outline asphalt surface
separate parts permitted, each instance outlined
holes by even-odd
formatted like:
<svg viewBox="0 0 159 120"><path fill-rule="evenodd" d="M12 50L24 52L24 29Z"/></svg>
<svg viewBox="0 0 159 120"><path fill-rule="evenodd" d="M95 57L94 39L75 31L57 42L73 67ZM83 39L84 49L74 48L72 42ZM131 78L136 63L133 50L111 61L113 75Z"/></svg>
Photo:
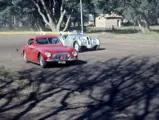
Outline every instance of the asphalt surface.
<svg viewBox="0 0 159 120"><path fill-rule="evenodd" d="M24 120L30 118L36 119L59 120L126 120L130 119L141 120L159 120L159 54L159 41L131 40L115 40L98 35L101 40L101 49L97 51L86 51L79 54L79 61L74 65L67 66L59 65L51 65L47 68L43 69L37 65L32 63L27 64L23 61L23 57L20 55L20 51L23 46L32 35L0 35L0 65L12 70L13 71L18 71L22 79L26 79L34 86L35 96L24 102L15 102L14 100L10 100L8 104L5 100L1 102L2 106L0 106L0 119L4 120L13 119L17 120L20 119ZM24 87L23 91L28 92Z"/></svg>
<svg viewBox="0 0 159 120"><path fill-rule="evenodd" d="M79 58L81 60L88 61L86 62L91 63L91 61L99 61L97 60L103 61L108 60L112 58L120 58L130 56L130 55L135 56L150 56L159 57L159 52L158 54L159 48L159 41L152 41L136 40L138 41L126 40L119 41L117 40L113 40L110 38L108 39L101 37L101 50L97 51L87 51L83 53L80 53ZM20 50L26 42L27 42L28 38L33 36L35 35L1 35L0 38L0 65L3 65L11 69L18 69L16 70L22 69L35 67L39 67L36 65L31 64L27 65L23 62L23 58L20 55L20 51L18 53L17 49ZM100 39L100 35L98 35L99 37Z"/></svg>

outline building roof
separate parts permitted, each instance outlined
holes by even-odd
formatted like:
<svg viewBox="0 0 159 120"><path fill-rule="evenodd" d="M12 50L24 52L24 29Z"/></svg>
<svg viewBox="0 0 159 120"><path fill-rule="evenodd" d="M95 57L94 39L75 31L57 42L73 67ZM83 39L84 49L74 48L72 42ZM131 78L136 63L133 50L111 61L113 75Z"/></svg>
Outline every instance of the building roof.
<svg viewBox="0 0 159 120"><path fill-rule="evenodd" d="M99 17L110 18L121 18L123 17L115 13L111 12L111 14L99 14L98 18Z"/></svg>

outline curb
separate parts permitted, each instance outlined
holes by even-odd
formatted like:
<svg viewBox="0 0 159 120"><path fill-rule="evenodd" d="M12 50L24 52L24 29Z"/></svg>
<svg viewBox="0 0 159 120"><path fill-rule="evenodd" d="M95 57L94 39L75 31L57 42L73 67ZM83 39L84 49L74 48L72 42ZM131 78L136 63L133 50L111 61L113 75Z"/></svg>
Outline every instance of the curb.
<svg viewBox="0 0 159 120"><path fill-rule="evenodd" d="M21 32L0 32L0 35L7 35L16 34L14 35L21 34L38 34L42 35L49 34L57 35L61 33L59 32L52 32L48 31L44 32L40 32L34 31L36 32L32 31L25 31ZM65 34L71 34L71 32L62 32Z"/></svg>

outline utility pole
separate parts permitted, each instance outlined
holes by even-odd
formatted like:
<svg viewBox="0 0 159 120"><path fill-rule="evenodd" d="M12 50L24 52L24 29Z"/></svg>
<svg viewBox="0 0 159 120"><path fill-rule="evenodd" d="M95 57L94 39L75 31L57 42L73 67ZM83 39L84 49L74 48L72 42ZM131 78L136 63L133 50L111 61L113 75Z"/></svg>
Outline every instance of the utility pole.
<svg viewBox="0 0 159 120"><path fill-rule="evenodd" d="M82 4L82 0L80 0L80 4L81 16L81 31L83 35L83 9Z"/></svg>

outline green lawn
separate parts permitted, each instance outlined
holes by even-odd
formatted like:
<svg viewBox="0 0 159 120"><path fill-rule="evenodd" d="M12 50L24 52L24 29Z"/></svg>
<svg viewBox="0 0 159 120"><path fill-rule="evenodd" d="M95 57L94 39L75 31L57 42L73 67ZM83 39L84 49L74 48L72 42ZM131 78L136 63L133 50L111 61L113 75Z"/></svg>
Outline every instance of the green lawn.
<svg viewBox="0 0 159 120"><path fill-rule="evenodd" d="M142 33L138 27L137 26L133 27L135 26L131 26L127 27L122 27L115 30L114 31L110 30L103 30L95 28L93 28L93 30L92 28L90 29L89 27L90 32L87 34L95 36L100 36L101 32L102 34L102 35L106 37L108 39L118 39L120 40L125 39L130 40L128 39L135 40L159 40L159 26L152 26L150 27L151 29L150 33ZM92 29L92 32L91 30Z"/></svg>
<svg viewBox="0 0 159 120"><path fill-rule="evenodd" d="M87 29L87 34L91 35L92 36L97 36L97 37L102 35L102 37L104 37L108 39L116 39L123 40L121 39L141 40L159 40L159 25L157 26L151 26L150 29L151 27L151 32L149 33L142 33L139 28L138 26L130 26L118 28L117 29L113 31L109 29L97 28L93 27L89 27L85 28ZM7 30L3 30L1 31L10 32L16 32L14 31L18 32L18 30L11 31ZM22 33L22 31L24 32L28 32L26 31L30 32L27 30L21 30ZM76 31L76 28L75 29Z"/></svg>

